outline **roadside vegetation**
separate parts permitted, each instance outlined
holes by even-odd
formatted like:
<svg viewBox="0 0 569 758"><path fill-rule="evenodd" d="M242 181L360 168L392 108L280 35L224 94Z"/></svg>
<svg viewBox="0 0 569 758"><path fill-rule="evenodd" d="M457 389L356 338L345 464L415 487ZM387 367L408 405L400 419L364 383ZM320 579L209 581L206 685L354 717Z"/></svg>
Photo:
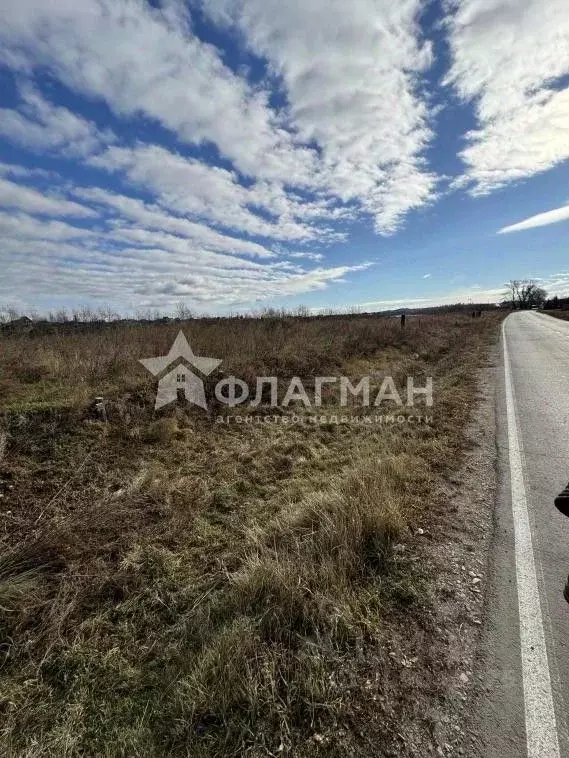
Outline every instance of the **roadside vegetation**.
<svg viewBox="0 0 569 758"><path fill-rule="evenodd" d="M549 316L563 320L569 320L569 308L562 310L563 309L553 310L546 310L545 313Z"/></svg>
<svg viewBox="0 0 569 758"><path fill-rule="evenodd" d="M315 375L373 376L378 385L389 374L400 387L411 374L420 386L428 375L434 377L434 408L414 408L431 423L401 424L215 423L225 408L214 404L209 412L181 403L154 412L155 383L137 359L166 354L181 325L134 325L0 338L0 754L7 756L189 756L199 758L411 755L405 736L412 729L427 741L435 728L430 705L444 697L444 677L458 665L446 656L430 574L421 560L421 543L431 524L432 508L444 509L443 484L460 463L465 427L476 399L476 374L496 342L503 313L487 312L481 319L455 313L409 317L403 330L397 318L365 317L190 320L181 324L195 354L224 359L208 383L233 374L255 386L256 376L301 377L308 388ZM321 413L342 415L335 395L329 394ZM262 406L233 409L242 415L277 412ZM106 420L92 410L95 396L105 397ZM364 417L370 412L355 403L350 412ZM300 419L312 411L291 406ZM387 403L380 413L397 410Z"/></svg>

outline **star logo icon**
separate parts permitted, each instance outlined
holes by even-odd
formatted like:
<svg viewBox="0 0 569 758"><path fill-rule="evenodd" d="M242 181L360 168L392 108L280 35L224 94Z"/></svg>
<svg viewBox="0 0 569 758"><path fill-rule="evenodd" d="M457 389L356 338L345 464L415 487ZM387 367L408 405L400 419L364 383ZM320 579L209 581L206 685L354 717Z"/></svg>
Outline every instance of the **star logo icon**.
<svg viewBox="0 0 569 758"><path fill-rule="evenodd" d="M194 367L201 375L208 376L223 362L219 359L198 356L194 354L183 332L179 332L167 355L154 358L139 359L139 362L154 376L164 375L159 379L155 410L177 400L179 391L181 389L187 401L207 410L207 402L202 378L190 369Z"/></svg>

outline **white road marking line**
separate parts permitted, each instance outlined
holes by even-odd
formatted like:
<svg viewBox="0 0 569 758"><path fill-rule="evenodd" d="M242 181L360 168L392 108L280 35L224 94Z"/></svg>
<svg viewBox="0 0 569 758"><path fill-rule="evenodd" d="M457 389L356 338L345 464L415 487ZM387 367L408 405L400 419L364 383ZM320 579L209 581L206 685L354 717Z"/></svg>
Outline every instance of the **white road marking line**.
<svg viewBox="0 0 569 758"><path fill-rule="evenodd" d="M520 638L524 695L527 750L528 758L560 758L557 730L544 630L535 565L530 523L523 477L523 465L515 409L515 400L504 322L502 327L505 373L505 382L512 509L514 522L516 575L519 609Z"/></svg>

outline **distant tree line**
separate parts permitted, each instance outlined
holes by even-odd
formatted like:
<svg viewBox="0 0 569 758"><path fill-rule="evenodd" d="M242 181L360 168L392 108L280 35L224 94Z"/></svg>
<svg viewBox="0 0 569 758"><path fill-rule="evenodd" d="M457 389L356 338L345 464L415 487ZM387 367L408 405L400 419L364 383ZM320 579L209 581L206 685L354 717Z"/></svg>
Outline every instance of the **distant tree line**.
<svg viewBox="0 0 569 758"><path fill-rule="evenodd" d="M26 322L49 332L49 327L65 326L70 329L116 323L125 324L187 321L196 318L208 320L233 319L292 319L325 319L339 316L366 317L413 315L432 315L450 312L467 313L474 311L494 310L497 306L491 303L461 303L415 308L402 308L380 311L366 311L359 307L351 307L345 310L332 308L315 312L305 305L300 305L292 309L267 307L251 312L236 312L225 315L196 315L185 303L179 303L168 315L156 308L139 308L131 316L122 316L110 306L102 306L95 308L84 306L73 308L61 308L41 315L35 310L21 310L11 305L0 305L0 326L18 323L24 326Z"/></svg>
<svg viewBox="0 0 569 758"><path fill-rule="evenodd" d="M569 296L563 297L556 296L548 297L546 290L539 286L535 280L511 280L508 284L501 306L505 308L520 309L542 308L547 310L556 309L569 309Z"/></svg>
<svg viewBox="0 0 569 758"><path fill-rule="evenodd" d="M183 303L179 303L175 308L172 316L167 316L157 308L141 308L136 310L132 316L126 317L122 316L110 306L103 305L96 308L85 306L74 308L62 308L50 311L41 315L35 309L27 310L21 310L12 305L0 305L0 325L12 323L19 320L45 324L95 324L130 321L143 322L153 322L172 319L187 320L193 317L193 312Z"/></svg>
<svg viewBox="0 0 569 758"><path fill-rule="evenodd" d="M544 309L569 309L569 297L562 297L554 296L551 298L546 300L543 305Z"/></svg>
<svg viewBox="0 0 569 758"><path fill-rule="evenodd" d="M543 307L547 299L547 292L533 280L528 279L526 280L511 280L508 284L502 306L511 308L524 310Z"/></svg>

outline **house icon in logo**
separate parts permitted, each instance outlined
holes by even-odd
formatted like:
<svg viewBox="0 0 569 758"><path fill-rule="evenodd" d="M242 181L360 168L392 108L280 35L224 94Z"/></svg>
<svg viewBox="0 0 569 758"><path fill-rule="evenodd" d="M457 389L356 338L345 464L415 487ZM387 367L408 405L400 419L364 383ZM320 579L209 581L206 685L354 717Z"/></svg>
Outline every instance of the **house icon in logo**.
<svg viewBox="0 0 569 758"><path fill-rule="evenodd" d="M201 374L207 376L213 372L222 361L217 359L195 356L183 332L180 330L168 354L160 357L144 359L139 361L147 370L155 376L160 376L155 405L156 410L178 399L178 390L182 390L187 401L207 410L207 404L204 386L202 378L191 370L196 369Z"/></svg>

